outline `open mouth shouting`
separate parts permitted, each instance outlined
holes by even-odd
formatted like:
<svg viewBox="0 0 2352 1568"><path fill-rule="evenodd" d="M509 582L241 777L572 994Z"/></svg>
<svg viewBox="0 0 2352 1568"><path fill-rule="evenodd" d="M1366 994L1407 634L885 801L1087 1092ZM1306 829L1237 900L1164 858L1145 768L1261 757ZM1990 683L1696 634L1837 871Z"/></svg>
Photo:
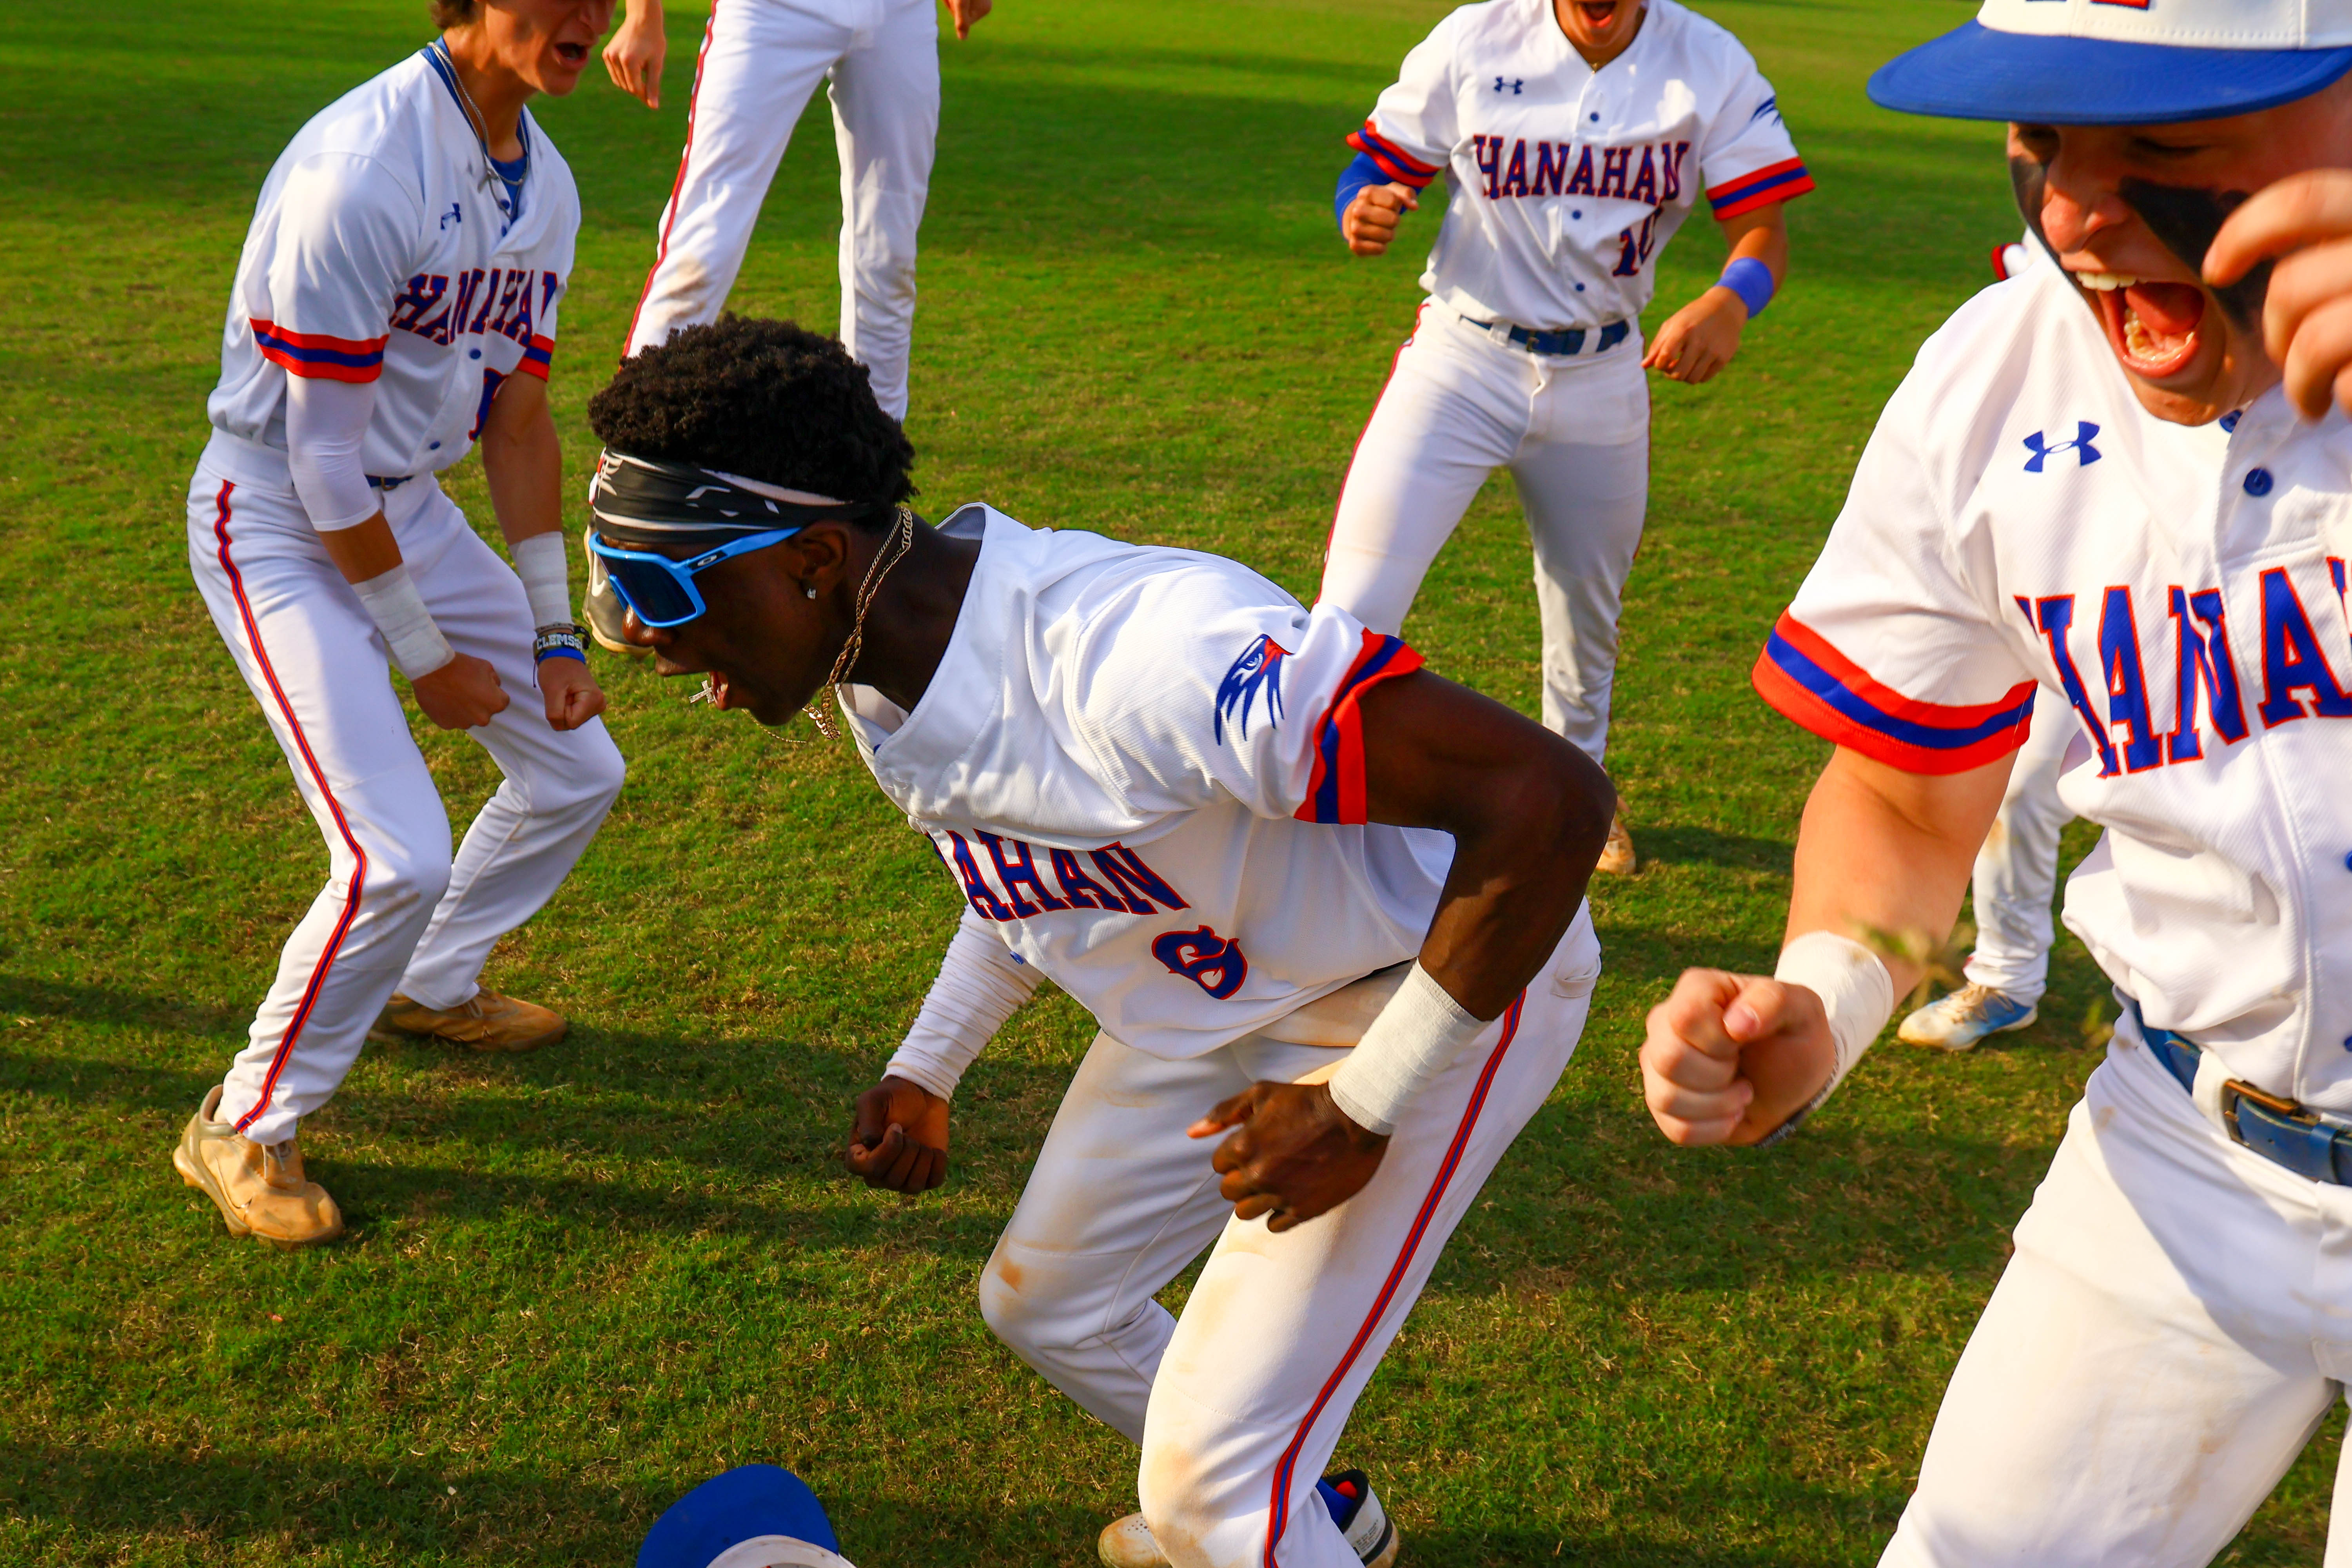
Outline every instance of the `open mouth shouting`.
<svg viewBox="0 0 2352 1568"><path fill-rule="evenodd" d="M1621 0L1577 0L1575 7L1588 26L1597 32L1605 30L1613 19L1619 8Z"/></svg>
<svg viewBox="0 0 2352 1568"><path fill-rule="evenodd" d="M2127 371L2147 380L2160 381L2186 369L2201 347L2199 329L2209 305L2205 290L2191 283L2150 281L2123 273L2084 271L2072 273L2073 280L2086 292L2097 311L2113 352Z"/></svg>
<svg viewBox="0 0 2352 1568"><path fill-rule="evenodd" d="M590 58L590 46L584 43L566 41L559 41L554 46L554 52L559 59L568 69L578 70L584 68Z"/></svg>

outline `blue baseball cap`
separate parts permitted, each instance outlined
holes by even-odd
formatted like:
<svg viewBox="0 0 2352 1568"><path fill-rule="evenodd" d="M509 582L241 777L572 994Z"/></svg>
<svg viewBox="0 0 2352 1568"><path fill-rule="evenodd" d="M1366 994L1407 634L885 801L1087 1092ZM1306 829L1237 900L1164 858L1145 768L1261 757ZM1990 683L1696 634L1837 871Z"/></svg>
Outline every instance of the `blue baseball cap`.
<svg viewBox="0 0 2352 1568"><path fill-rule="evenodd" d="M792 1473L772 1465L755 1464L736 1468L696 1488L667 1510L654 1525L636 1557L636 1568L852 1568L839 1554L839 1543L821 1504L808 1486Z"/></svg>
<svg viewBox="0 0 2352 1568"><path fill-rule="evenodd" d="M1872 101L1898 111L1954 118L2070 125L2158 124L2219 118L2275 107L2308 96L2352 71L2352 0L1984 0L1976 20L1895 58L1869 78Z"/></svg>

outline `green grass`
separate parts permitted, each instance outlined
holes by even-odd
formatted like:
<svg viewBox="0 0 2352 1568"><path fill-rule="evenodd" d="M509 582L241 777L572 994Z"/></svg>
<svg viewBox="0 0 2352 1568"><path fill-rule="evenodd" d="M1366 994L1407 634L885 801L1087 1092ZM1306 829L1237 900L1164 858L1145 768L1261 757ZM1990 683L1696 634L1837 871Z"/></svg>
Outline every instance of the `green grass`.
<svg viewBox="0 0 2352 1568"><path fill-rule="evenodd" d="M421 0L250 0L231 8L120 0L12 14L0 57L0 708L11 737L0 858L0 1563L621 1563L664 1505L725 1465L773 1459L811 1479L864 1565L1082 1564L1098 1523L1132 1505L1131 1454L989 1340L972 1286L1088 1029L1066 997L1042 997L966 1081L950 1186L921 1203L881 1199L836 1173L845 1106L912 1015L959 901L845 751L692 711L638 668L603 663L633 779L608 827L552 906L495 956L491 982L568 1008L571 1040L520 1061L373 1047L304 1140L355 1232L331 1251L289 1258L231 1240L166 1162L176 1130L226 1061L325 857L185 575L183 513L233 259L268 161L314 110L422 41ZM1651 867L1593 895L1610 964L1580 1056L1456 1238L1341 1447L1377 1476L1421 1563L1866 1564L1902 1508L1940 1390L2095 1055L2079 1024L2103 990L2079 945L2063 940L2043 1025L1959 1060L1884 1047L1804 1137L1765 1158L1674 1152L1654 1134L1635 1092L1639 1018L1686 962L1764 964L1776 946L1798 807L1824 748L1764 710L1745 672L1835 511L1857 447L1918 340L1982 279L1986 247L2017 230L1991 130L1882 115L1861 94L1872 65L1968 14L1951 0L1707 0L1760 57L1822 188L1793 209L1794 278L1731 372L1704 389L1658 385L1651 529L1630 588L1613 761ZM1229 551L1310 595L1330 502L1415 296L1410 259L1351 263L1330 230L1339 144L1443 0L1004 1L969 45L944 45L945 132L925 237L911 420L928 510L982 496L1029 521ZM661 115L593 80L542 114L580 178L586 220L552 388L574 464L591 448L582 409L615 354L676 161L698 16L679 15ZM1481 496L1407 628L1434 666L1534 710L1537 644L1524 538L1506 482ZM832 325L836 176L821 100L779 177L735 305ZM2231 1551L2247 1564L2313 1561L2323 1534L2331 1434ZM457 816L495 781L465 742L420 735ZM1722 247L1701 224L1664 254L1663 309L1712 278ZM454 489L487 522L477 468Z"/></svg>

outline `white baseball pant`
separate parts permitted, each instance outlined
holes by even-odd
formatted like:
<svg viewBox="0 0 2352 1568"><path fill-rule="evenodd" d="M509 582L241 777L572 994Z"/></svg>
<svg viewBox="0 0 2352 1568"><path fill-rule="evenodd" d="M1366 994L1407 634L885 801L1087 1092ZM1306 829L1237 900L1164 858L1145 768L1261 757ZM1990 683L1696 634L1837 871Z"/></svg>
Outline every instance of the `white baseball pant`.
<svg viewBox="0 0 2352 1568"><path fill-rule="evenodd" d="M782 0L714 0L689 104L687 138L671 196L660 221L657 254L630 329L625 353L666 341L675 329L716 320L740 272L756 219L791 135L819 79L828 79L841 170L840 338L852 356L868 368L877 402L896 419L906 416L918 239L934 155L940 101L935 0L845 0L819 10Z"/></svg>
<svg viewBox="0 0 2352 1568"><path fill-rule="evenodd" d="M1638 331L1608 350L1570 357L1538 356L1507 343L1433 301L1425 303L1357 445L1339 500L1319 595L1385 634L1398 633L1430 565L1491 472L1507 467L1517 482L1533 547L1542 646L1542 721L1600 763L1604 756L1623 588L1642 532L1646 505L1649 401Z"/></svg>
<svg viewBox="0 0 2352 1568"><path fill-rule="evenodd" d="M1973 950L1964 967L1965 978L2029 1005L2037 1004L2046 987L2050 949L2054 939L2053 904L2056 890L2061 833L2074 815L2057 796L2056 788L2069 746L2081 731L2066 700L2045 689L2038 692L2030 736L2017 754L2000 810L1973 866L1972 898L1977 931Z"/></svg>
<svg viewBox="0 0 2352 1568"><path fill-rule="evenodd" d="M1246 1563L1293 1568L1358 1568L1358 1560L1314 1491L1350 1410L1428 1278L1440 1249L1519 1130L1541 1105L1574 1051L1601 963L1586 911L1516 1005L1438 1078L1399 1124L1373 1181L1341 1207L1286 1233L1234 1220L1210 1163L1217 1141L1187 1139L1188 1123L1258 1079L1291 1081L1342 1058L1346 1048L1283 1043L1255 1034L1192 1060L1164 1061L1098 1035L1063 1100L1022 1198L981 1279L982 1311L996 1336L1085 1409L1140 1444L1139 1500L1157 1543L1174 1568ZM1152 1298L1215 1241L1180 1321Z"/></svg>
<svg viewBox="0 0 2352 1568"><path fill-rule="evenodd" d="M282 950L277 975L225 1080L218 1116L260 1144L280 1142L341 1085L376 1016L395 990L429 1007L454 1008L472 997L491 947L546 903L593 837L622 785L625 764L599 719L564 733L550 727L535 686L530 610L520 581L428 476L384 494L385 512L419 592L452 647L492 663L510 706L469 735L489 752L506 776L452 857L450 823L393 684L383 639L320 543L289 482L270 479L265 460L222 459L219 440L198 467L189 495L190 564L206 606L284 752L330 852L330 878Z"/></svg>
<svg viewBox="0 0 2352 1568"><path fill-rule="evenodd" d="M1931 1433L1916 1491L1881 1562L1882 1568L2188 1568L2210 1562L2275 1486L2352 1377L2352 1190L2302 1179L2229 1139L2147 1049L2128 1014L2075 1109L2052 1167L2014 1233L2015 1250L1957 1366ZM2325 1555L2328 1568L2352 1568L2352 1524L2338 1522ZM2344 1522L2352 1496L2339 1467L2334 1512Z"/></svg>

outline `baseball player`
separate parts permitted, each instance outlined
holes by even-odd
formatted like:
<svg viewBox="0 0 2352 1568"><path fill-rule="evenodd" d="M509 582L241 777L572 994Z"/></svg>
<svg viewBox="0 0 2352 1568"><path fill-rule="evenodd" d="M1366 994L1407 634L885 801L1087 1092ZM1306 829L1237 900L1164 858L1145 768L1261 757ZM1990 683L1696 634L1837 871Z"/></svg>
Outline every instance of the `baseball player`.
<svg viewBox="0 0 2352 1568"><path fill-rule="evenodd" d="M1428 295L1355 449L1328 544L1320 596L1385 633L1399 631L1428 567L1491 472L1507 467L1518 487L1533 544L1541 629L1544 722L1599 762L1604 756L1622 588L1642 532L1648 481L1648 367L1686 383L1706 382L1736 354L1745 323L1765 309L1787 270L1782 205L1813 188L1763 77L1733 35L1673 0L1486 0L1454 11L1412 53L1350 143L1359 152L1337 186L1339 229L1355 255L1382 255L1429 182L1444 174L1449 200L1421 283ZM1645 351L1638 318L1654 291L1656 257L1704 195L1732 251L1719 281L1670 318ZM1601 869L1633 872L1636 855L1620 813Z"/></svg>
<svg viewBox="0 0 2352 1568"><path fill-rule="evenodd" d="M624 776L570 608L560 500L562 463L545 391L580 212L569 168L523 104L535 92L569 93L610 18L610 0L436 0L436 41L320 111L283 152L265 183L231 291L209 440L188 493L191 566L211 616L279 743L330 851L331 878L289 940L243 1050L187 1125L174 1164L217 1205L231 1232L289 1247L332 1240L343 1227L335 1202L303 1173L296 1127L335 1091L373 1026L488 1051L528 1050L564 1033L560 1015L481 988L478 975L492 945L546 902L601 824ZM427 720L481 742L506 775L452 857L448 819L388 677L397 668ZM513 569L482 543L436 479L477 444Z"/></svg>
<svg viewBox="0 0 2352 1568"><path fill-rule="evenodd" d="M934 153L940 103L935 0L714 0L698 60L678 171L659 224L656 258L631 323L625 355L665 341L678 328L716 319L740 271L764 196L803 110L820 79L828 81L842 178L840 339L871 373L877 399L893 418L906 417L918 237ZM626 0L625 18L604 53L614 83L656 109L667 44L662 0ZM595 640L614 653L642 653L623 640L620 609L592 556L585 611ZM993 0L945 0L959 40L992 9Z"/></svg>
<svg viewBox="0 0 2352 1568"><path fill-rule="evenodd" d="M1694 969L1651 1015L1643 1059L1649 1108L1676 1142L1752 1143L1791 1129L1852 1068L1917 970L1855 940L1866 931L1946 931L2041 693L2072 714L2061 797L2105 833L2067 885L2065 918L2114 982L2124 1010L1948 1390L1886 1564L2203 1564L2225 1545L2289 1466L2352 1375L2343 1225L2352 1211L2352 630L2344 598L2352 542L2352 426L2329 398L2352 396L2352 0L2180 0L2145 8L2083 0L1985 0L1976 21L1900 58L1871 79L1874 99L1901 110L2010 121L2008 157L2025 216L2053 260L1979 294L1929 341L1880 420L1823 554L1771 635L1755 679L1772 706L1838 745L1804 812L1786 945L1773 979ZM2352 1529L2341 1529L2326 1561L2352 1563Z"/></svg>
<svg viewBox="0 0 2352 1568"><path fill-rule="evenodd" d="M1027 528L983 505L964 506L935 531L904 509L911 449L840 349L787 324L728 318L630 359L590 410L604 445L592 501L597 550L663 674L703 673L718 706L780 724L828 684L881 791L931 842L968 904L923 1009L878 1085L859 1098L848 1165L873 1184L914 1193L944 1179L950 1101L961 1072L1043 975L1081 1001L1100 1025L980 1285L983 1315L1002 1340L1091 1413L1141 1445L1141 1516L1113 1523L1099 1545L1107 1563L1343 1568L1393 1561L1396 1535L1360 1471L1318 1481L1349 1409L1483 1181L1566 1066L1600 965L1582 889L1605 835L1611 788L1597 766L1538 725L1424 670L1412 648L1328 604L1309 612L1262 576L1216 556ZM1213 1242L1181 1323L1152 1298Z"/></svg>

